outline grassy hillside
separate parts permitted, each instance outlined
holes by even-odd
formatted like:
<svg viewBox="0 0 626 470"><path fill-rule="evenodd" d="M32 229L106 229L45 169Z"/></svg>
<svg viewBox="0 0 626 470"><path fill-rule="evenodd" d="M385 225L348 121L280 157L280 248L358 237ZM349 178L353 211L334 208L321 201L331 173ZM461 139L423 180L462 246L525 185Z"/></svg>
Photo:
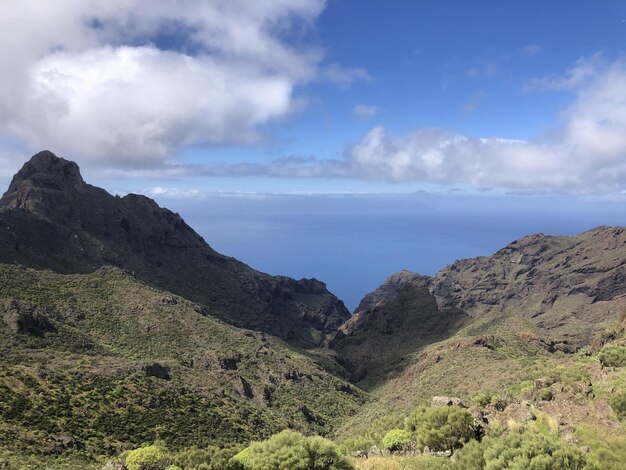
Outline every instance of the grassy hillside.
<svg viewBox="0 0 626 470"><path fill-rule="evenodd" d="M605 445L597 437L610 433L612 442L626 444L626 427L623 420L626 416L626 351L623 320L598 333L595 345L570 354L553 349L536 326L518 317L492 317L474 321L449 338L424 347L405 359L405 365L389 376L386 382L372 391L372 399L337 432L339 438L348 440L360 435L378 441L388 429L403 427L405 418L417 407L429 405L434 396L450 396L460 398L479 420L491 426L515 427L542 421L565 440L598 449ZM620 406L624 407L624 414L620 415Z"/></svg>
<svg viewBox="0 0 626 470"><path fill-rule="evenodd" d="M352 385L328 373L313 359L287 343L263 333L234 328L210 316L199 306L169 293L148 287L128 272L108 267L87 275L64 275L9 265L0 265L0 445L4 452L45 457L64 456L92 460L101 455L114 455L145 442L161 441L171 449L179 449L193 445L244 443L267 436L287 427L307 433L329 434L346 418L355 413L364 401L364 394Z"/></svg>

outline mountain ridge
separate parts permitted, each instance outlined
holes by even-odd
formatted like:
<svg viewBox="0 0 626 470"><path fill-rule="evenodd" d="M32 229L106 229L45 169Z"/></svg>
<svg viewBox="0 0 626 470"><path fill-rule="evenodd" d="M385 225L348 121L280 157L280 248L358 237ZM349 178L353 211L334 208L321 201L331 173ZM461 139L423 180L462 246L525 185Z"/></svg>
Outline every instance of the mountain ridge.
<svg viewBox="0 0 626 470"><path fill-rule="evenodd" d="M108 264L132 271L142 280L206 306L208 313L238 326L264 331L302 346L314 347L322 343L325 337L350 316L342 301L328 291L325 284L314 279L293 280L285 276L272 276L259 272L232 258L216 253L178 214L160 207L151 199L140 195L112 196L104 190L85 183L76 164L58 157L48 150L33 156L14 177L8 190L0 200L0 260L68 273L88 273Z"/></svg>

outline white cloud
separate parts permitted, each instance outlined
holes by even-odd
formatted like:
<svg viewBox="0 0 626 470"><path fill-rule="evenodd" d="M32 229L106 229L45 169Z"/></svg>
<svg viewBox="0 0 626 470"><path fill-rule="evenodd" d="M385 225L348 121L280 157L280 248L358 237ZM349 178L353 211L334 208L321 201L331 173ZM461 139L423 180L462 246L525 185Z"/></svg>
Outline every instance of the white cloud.
<svg viewBox="0 0 626 470"><path fill-rule="evenodd" d="M548 91L552 90L563 91L573 91L578 90L592 80L597 77L600 70L606 69L608 65L600 52L590 57L581 58L562 76L544 77L532 80L524 87L528 91Z"/></svg>
<svg viewBox="0 0 626 470"><path fill-rule="evenodd" d="M292 48L284 38L297 29L307 29L325 7L325 0L194 0L60 0L53 2L34 0L4 0L0 17L0 67L0 133L5 136L18 136L34 148L47 147L67 156L132 166L145 166L164 161L172 151L185 144L246 144L257 139L256 129L258 125L284 116L293 110L295 86L317 77L322 52L314 48Z"/></svg>
<svg viewBox="0 0 626 470"><path fill-rule="evenodd" d="M352 113L354 117L361 119L369 118L374 116L378 114L380 110L379 106L365 105L355 105L352 110Z"/></svg>
<svg viewBox="0 0 626 470"><path fill-rule="evenodd" d="M184 189L169 187L156 186L156 187L145 189L141 193L150 197L160 197L174 199L201 199L206 195L199 190L191 189Z"/></svg>
<svg viewBox="0 0 626 470"><path fill-rule="evenodd" d="M242 164L202 169L207 174L257 174L298 177L338 177L397 183L415 182L440 184L446 186L464 185L480 189L497 188L508 190L542 192L548 191L587 194L618 193L626 190L626 62L620 60L610 64L602 64L593 56L588 63L581 60L563 78L576 94L573 104L563 114L563 125L548 139L538 139L527 141L513 140L500 137L474 138L443 129L420 128L401 136L392 135L382 127L372 128L361 141L349 148L340 160L318 160L313 158L281 160L267 165Z"/></svg>
<svg viewBox="0 0 626 470"><path fill-rule="evenodd" d="M565 75L564 82L576 91L576 100L564 114L565 125L549 140L518 141L499 138L472 138L439 129L418 129L400 137L390 135L382 128L374 128L362 140L347 151L341 167L335 166L334 172L361 178L394 182L431 182L445 184L465 183L475 187L494 187L516 189L546 189L571 192L614 192L626 189L626 63L620 61L607 65L601 65L594 56L587 62L581 60Z"/></svg>

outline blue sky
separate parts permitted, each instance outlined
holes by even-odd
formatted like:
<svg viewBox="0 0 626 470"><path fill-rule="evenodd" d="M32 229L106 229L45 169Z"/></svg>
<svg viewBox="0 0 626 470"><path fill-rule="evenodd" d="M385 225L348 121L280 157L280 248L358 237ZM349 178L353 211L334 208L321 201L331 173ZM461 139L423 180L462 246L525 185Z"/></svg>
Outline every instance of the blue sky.
<svg viewBox="0 0 626 470"><path fill-rule="evenodd" d="M30 155L45 148L79 163L87 180L115 193L141 192L182 213L216 247L268 272L323 277L353 306L358 297L393 271L404 267L428 273L460 256L486 254L531 231L571 234L599 224L620 224L626 183L626 4L622 1L524 1L174 0L5 0L0 8L0 67L0 178L5 184ZM408 224L396 207L412 207ZM328 199L327 194L359 195ZM368 236L363 227L378 227ZM439 206L447 217L435 216ZM380 229L381 219L392 229ZM277 256L285 248L291 256Z"/></svg>
<svg viewBox="0 0 626 470"><path fill-rule="evenodd" d="M10 71L0 80L0 162L5 179L18 168L25 155L45 147L79 162L86 172L113 191L146 191L153 187L201 191L291 192L412 192L417 190L520 191L581 194L620 193L625 185L623 130L626 68L622 46L626 37L626 6L620 1L487 1L475 2L455 1L259 0L203 0L63 1L54 5L12 0L3 3L3 70Z"/></svg>

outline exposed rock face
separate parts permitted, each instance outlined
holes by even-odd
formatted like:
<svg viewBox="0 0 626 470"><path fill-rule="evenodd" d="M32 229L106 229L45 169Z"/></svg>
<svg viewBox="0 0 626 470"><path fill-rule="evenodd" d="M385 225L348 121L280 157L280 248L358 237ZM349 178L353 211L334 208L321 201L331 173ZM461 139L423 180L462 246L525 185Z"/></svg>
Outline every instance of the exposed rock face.
<svg viewBox="0 0 626 470"><path fill-rule="evenodd" d="M553 338L577 346L589 344L593 331L601 328L604 322L615 321L626 306L626 229L619 227L600 227L573 237L557 237L538 234L517 240L490 256L457 261L439 272L433 280L432 290L441 308L458 307L475 317L488 312L499 312L519 316L547 333Z"/></svg>
<svg viewBox="0 0 626 470"><path fill-rule="evenodd" d="M387 373L402 365L403 358L423 346L450 336L463 325L468 315L456 308L439 310L435 297L429 292L429 278L407 271L403 271L390 276L379 288L365 296L350 319L342 325L337 333L329 342L329 346L340 354L344 367L353 373L353 380L369 379L374 383L384 378Z"/></svg>
<svg viewBox="0 0 626 470"><path fill-rule="evenodd" d="M15 262L37 268L45 268L64 273L88 273L108 264L132 271L140 280L206 306L206 312L235 325L263 331L280 337L300 346L311 347L321 344L325 337L350 316L343 303L327 290L325 284L314 279L297 281L286 277L269 275L256 271L234 259L217 253L175 213L160 207L151 199L135 194L119 197L84 182L76 164L44 151L32 157L14 177L7 191L0 201L0 262Z"/></svg>
<svg viewBox="0 0 626 470"><path fill-rule="evenodd" d="M25 334L35 336L41 336L47 333L57 331L48 318L47 315L37 309L15 300L5 300L0 303L0 318L5 324L9 332L16 334Z"/></svg>
<svg viewBox="0 0 626 470"><path fill-rule="evenodd" d="M442 396L434 396L431 401L431 406L437 407L442 406L456 406L464 408L468 408L461 399L456 397Z"/></svg>

